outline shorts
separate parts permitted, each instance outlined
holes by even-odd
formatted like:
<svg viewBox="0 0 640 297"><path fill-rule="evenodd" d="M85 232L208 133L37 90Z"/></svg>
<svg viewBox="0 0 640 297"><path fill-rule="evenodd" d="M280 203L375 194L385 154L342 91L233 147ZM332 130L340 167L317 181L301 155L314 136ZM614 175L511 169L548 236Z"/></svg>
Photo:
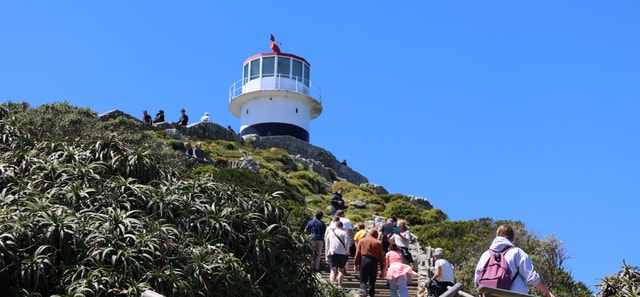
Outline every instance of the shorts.
<svg viewBox="0 0 640 297"><path fill-rule="evenodd" d="M333 254L329 256L329 266L333 268L333 267L344 268L346 264L348 259L347 255L339 254Z"/></svg>

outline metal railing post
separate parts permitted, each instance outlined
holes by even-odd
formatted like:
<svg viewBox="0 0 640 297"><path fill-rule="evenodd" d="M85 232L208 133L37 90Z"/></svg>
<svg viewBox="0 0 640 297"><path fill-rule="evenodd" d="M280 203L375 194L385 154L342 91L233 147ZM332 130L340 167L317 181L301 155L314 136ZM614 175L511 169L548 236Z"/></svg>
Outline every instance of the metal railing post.
<svg viewBox="0 0 640 297"><path fill-rule="evenodd" d="M441 294L440 297L452 297L456 296L461 289L462 288L462 284L460 283L456 283L455 285L448 288L448 290Z"/></svg>
<svg viewBox="0 0 640 297"><path fill-rule="evenodd" d="M491 287L481 286L477 288L478 293L490 295L498 297L538 297L535 295L531 295L512 291L501 289Z"/></svg>
<svg viewBox="0 0 640 297"><path fill-rule="evenodd" d="M165 297L165 296L150 290L147 290L142 293L141 297Z"/></svg>

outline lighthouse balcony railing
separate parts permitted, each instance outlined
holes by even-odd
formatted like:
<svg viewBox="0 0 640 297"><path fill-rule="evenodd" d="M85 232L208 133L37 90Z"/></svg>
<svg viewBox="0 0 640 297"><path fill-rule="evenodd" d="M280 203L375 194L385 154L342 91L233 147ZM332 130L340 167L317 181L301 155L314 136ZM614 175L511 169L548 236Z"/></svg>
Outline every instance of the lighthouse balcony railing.
<svg viewBox="0 0 640 297"><path fill-rule="evenodd" d="M229 90L229 103L235 98L243 94L256 91L265 90L284 90L291 91L307 95L321 103L322 99L320 88L317 86L312 84L311 81L298 78L294 76L282 75L276 76L265 76L247 81L242 79L233 83Z"/></svg>

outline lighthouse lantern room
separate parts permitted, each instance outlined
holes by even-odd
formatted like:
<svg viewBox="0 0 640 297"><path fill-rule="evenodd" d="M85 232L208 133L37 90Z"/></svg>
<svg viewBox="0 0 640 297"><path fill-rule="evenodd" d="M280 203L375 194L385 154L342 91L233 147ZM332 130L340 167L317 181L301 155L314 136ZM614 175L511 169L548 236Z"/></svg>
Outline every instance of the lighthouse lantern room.
<svg viewBox="0 0 640 297"><path fill-rule="evenodd" d="M284 135L289 135L308 142L310 121L322 113L321 96L319 89L310 82L310 64L302 57L287 53L280 52L279 44L271 34L271 46L272 52L258 54L250 57L243 62L243 72L242 79L234 83L229 90L229 108L232 113L241 120L240 132L242 136L256 134L261 136Z"/></svg>

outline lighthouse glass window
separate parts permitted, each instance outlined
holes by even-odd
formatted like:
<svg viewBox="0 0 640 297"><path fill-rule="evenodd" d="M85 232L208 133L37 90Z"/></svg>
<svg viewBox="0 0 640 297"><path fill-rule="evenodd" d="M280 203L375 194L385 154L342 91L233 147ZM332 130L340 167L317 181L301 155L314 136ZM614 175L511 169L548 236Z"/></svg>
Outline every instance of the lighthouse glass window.
<svg viewBox="0 0 640 297"><path fill-rule="evenodd" d="M265 77L273 77L274 75L275 61L275 57L264 57L263 59L263 63L262 76Z"/></svg>
<svg viewBox="0 0 640 297"><path fill-rule="evenodd" d="M252 60L250 63L250 80L256 79L259 78L260 74L260 59L255 59L257 60Z"/></svg>
<svg viewBox="0 0 640 297"><path fill-rule="evenodd" d="M302 62L294 59L292 62L292 71L293 79L297 80L298 81L302 81Z"/></svg>
<svg viewBox="0 0 640 297"><path fill-rule="evenodd" d="M278 75L281 77L285 78L289 78L290 74L290 66L291 60L290 58L286 58L279 56L278 59Z"/></svg>
<svg viewBox="0 0 640 297"><path fill-rule="evenodd" d="M243 79L244 83L248 82L249 76L249 64L245 64L243 68Z"/></svg>
<svg viewBox="0 0 640 297"><path fill-rule="evenodd" d="M308 65L306 64L304 64L304 81L303 83L307 86L311 85L310 84L310 69Z"/></svg>

